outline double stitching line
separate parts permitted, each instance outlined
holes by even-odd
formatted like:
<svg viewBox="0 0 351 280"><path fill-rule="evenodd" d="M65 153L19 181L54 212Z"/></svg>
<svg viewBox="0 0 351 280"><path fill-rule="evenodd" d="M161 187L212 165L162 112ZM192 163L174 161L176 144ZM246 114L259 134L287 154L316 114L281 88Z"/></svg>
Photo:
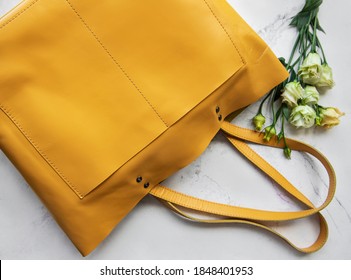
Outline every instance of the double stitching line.
<svg viewBox="0 0 351 280"><path fill-rule="evenodd" d="M207 0L203 0L215 18L218 23L226 34L229 39L236 50L238 54L239 55L242 62L243 63L245 64L245 60L241 54L238 48L234 42L234 41L224 26L220 20L216 15L214 11L209 4Z"/></svg>
<svg viewBox="0 0 351 280"><path fill-rule="evenodd" d="M98 43L104 50L113 61L123 73L131 83L134 87L140 94L155 113L164 124L166 127L170 127L157 111L156 109L147 98L132 79L121 65L102 42L96 34L78 12L74 7L69 0L65 0L67 3L87 29L93 36Z"/></svg>
<svg viewBox="0 0 351 280"><path fill-rule="evenodd" d="M70 181L57 167L40 148L33 139L23 128L10 111L7 109L2 105L0 105L0 108L5 114L12 122L24 136L38 152L42 157L56 172L73 190L81 199L83 198L85 194L82 194Z"/></svg>
<svg viewBox="0 0 351 280"><path fill-rule="evenodd" d="M10 19L1 25L0 24L0 29L4 28L7 25L13 21L18 17L28 10L30 8L35 4L40 1L38 0L36 0L34 1L22 10L20 11Z"/></svg>

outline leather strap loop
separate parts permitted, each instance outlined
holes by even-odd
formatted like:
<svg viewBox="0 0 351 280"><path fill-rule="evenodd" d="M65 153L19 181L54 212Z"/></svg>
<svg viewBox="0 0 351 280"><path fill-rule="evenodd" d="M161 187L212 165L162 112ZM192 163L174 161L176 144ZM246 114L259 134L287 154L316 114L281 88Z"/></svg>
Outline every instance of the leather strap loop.
<svg viewBox="0 0 351 280"><path fill-rule="evenodd" d="M242 153L253 163L277 182L287 191L306 205L312 207L312 209L296 212L288 212L290 216L294 219L300 218L312 215L322 210L330 203L334 196L336 189L336 177L335 172L331 164L326 157L317 150L311 146L299 141L287 138L286 141L288 145L292 150L309 153L321 162L327 172L329 180L328 194L323 204L316 208L313 207L313 204L304 201L300 193L277 171L251 149L244 141L277 148L284 148L284 143L278 141L276 137L269 142L264 141L262 136L258 133L254 131L236 126L228 122L223 122L222 129L227 135L227 139Z"/></svg>
<svg viewBox="0 0 351 280"><path fill-rule="evenodd" d="M287 243L292 247L298 251L304 253L312 253L317 251L323 247L326 242L328 238L328 228L327 223L324 217L319 213L318 214L320 229L319 235L313 244L307 247L300 247L296 245L291 241L283 235L262 222L242 219L234 219L236 218L228 219L203 219L197 218L188 214L183 211L178 207L172 203L163 201L160 199L170 210L181 216L186 219L196 222L211 224L244 224L254 226L268 231L272 233L280 238Z"/></svg>
<svg viewBox="0 0 351 280"><path fill-rule="evenodd" d="M296 211L292 212L283 212L259 210L234 206L202 200L188 195L182 194L160 185L154 187L149 193L167 203L170 208L182 216L195 221L201 221L182 212L177 205L183 207L202 212L216 215L228 218L229 219L209 220L202 220L203 222L220 223L242 223L254 225L267 230L277 235L299 251L307 253L313 252L321 248L327 240L328 232L327 224L324 218L319 212L327 206L332 199L335 192L336 184L336 177L333 168L327 159L319 152L309 145L291 139L287 139L287 143L292 150L302 151L309 153L318 159L324 165L329 177L329 189L328 194L322 206L316 207L280 173L249 147L245 141L280 148L285 147L276 141L264 142L260 134L250 130L238 127L230 123L225 121L222 126L222 130L231 144L253 163L269 176L300 202L307 206L307 210ZM320 222L320 233L316 241L310 246L306 248L300 248L294 245L288 240L277 232L262 223L265 221L286 221L298 219L310 216L318 214Z"/></svg>

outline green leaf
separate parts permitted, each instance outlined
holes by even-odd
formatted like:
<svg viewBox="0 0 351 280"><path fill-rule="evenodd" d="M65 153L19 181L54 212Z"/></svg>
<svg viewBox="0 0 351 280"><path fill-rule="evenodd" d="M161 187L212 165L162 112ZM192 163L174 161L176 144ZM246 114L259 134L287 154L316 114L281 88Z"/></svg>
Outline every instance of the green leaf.
<svg viewBox="0 0 351 280"><path fill-rule="evenodd" d="M286 69L287 65L286 61L284 57L280 57L279 60Z"/></svg>
<svg viewBox="0 0 351 280"><path fill-rule="evenodd" d="M295 27L299 30L300 30L304 27L310 25L313 19L317 16L319 7L320 7L323 1L324 0L306 0L305 6L303 8L297 15L293 17L291 22L290 25ZM322 29L320 25L318 23L317 27L318 29Z"/></svg>
<svg viewBox="0 0 351 280"><path fill-rule="evenodd" d="M317 30L322 31L320 32L326 33L323 28L322 28L318 19L317 20Z"/></svg>

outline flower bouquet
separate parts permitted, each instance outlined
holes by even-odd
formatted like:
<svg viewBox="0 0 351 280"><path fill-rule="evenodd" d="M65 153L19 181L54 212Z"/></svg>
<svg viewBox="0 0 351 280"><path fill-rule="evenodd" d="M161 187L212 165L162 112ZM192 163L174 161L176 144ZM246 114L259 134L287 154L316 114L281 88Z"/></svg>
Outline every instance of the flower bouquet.
<svg viewBox="0 0 351 280"><path fill-rule="evenodd" d="M273 136L277 135L277 139L285 143L284 153L287 158L291 158L291 150L286 143L284 127L286 122L298 128L310 128L314 126L329 128L339 124L339 118L344 114L338 108L321 106L319 103L321 89L333 88L334 84L332 70L327 61L326 56L318 36L318 32L325 32L320 24L318 17L319 8L322 4L323 0L306 0L304 7L297 15L293 17L290 26L296 28L297 32L297 37L288 61L281 57L280 60L290 74L289 78L270 91L261 102L257 113L253 120L253 125L257 131L261 131L265 123L266 119L263 113L263 107L266 102L273 116L273 120L271 124L263 129L264 137L264 141L270 141ZM280 132L277 134L277 127L279 123L281 127Z"/></svg>

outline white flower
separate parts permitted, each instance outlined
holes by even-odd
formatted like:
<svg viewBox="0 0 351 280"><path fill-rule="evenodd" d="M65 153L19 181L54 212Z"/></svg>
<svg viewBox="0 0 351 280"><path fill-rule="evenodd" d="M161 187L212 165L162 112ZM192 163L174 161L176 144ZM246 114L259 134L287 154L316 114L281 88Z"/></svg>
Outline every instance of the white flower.
<svg viewBox="0 0 351 280"><path fill-rule="evenodd" d="M316 111L315 113L314 109L307 105L301 105L294 108L293 109L290 115L289 122L293 125L298 128L301 127L308 128L312 127L315 123L316 115Z"/></svg>
<svg viewBox="0 0 351 280"><path fill-rule="evenodd" d="M333 79L333 77L332 68L327 64L323 64L322 67L322 74L320 79L316 85L318 87L333 87L335 83Z"/></svg>
<svg viewBox="0 0 351 280"><path fill-rule="evenodd" d="M310 105L317 104L319 100L319 93L316 87L312 86L306 86L303 94L302 101L303 104Z"/></svg>
<svg viewBox="0 0 351 280"><path fill-rule="evenodd" d="M298 104L298 100L302 98L304 93L304 90L299 82L295 81L287 84L286 85L284 89L284 91L281 96L282 96L282 102L287 104L288 106L292 108L297 106Z"/></svg>
<svg viewBox="0 0 351 280"><path fill-rule="evenodd" d="M339 124L340 123L340 119L338 119L342 116L346 114L342 112L337 108L331 107L323 109L320 110L320 120L321 118L319 125L328 128L330 128Z"/></svg>
<svg viewBox="0 0 351 280"><path fill-rule="evenodd" d="M323 70L321 63L321 59L318 53L309 53L309 54L305 59L302 64L298 72L298 74L301 78L302 80L305 84L316 85L320 80L322 76Z"/></svg>

